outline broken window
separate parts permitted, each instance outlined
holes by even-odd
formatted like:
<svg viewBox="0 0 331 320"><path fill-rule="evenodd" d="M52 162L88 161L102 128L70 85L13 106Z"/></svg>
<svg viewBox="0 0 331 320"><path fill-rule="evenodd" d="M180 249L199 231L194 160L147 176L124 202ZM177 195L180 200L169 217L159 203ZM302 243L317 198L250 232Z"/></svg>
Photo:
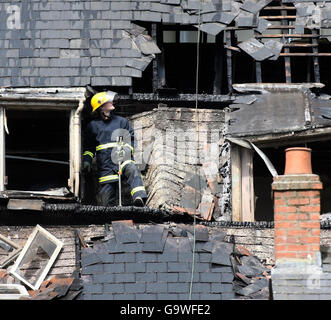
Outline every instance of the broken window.
<svg viewBox="0 0 331 320"><path fill-rule="evenodd" d="M21 250L20 246L16 244L16 243L5 237L1 235L0 236L0 268L3 268L15 259L19 254Z"/></svg>
<svg viewBox="0 0 331 320"><path fill-rule="evenodd" d="M327 19L321 20L329 14L330 6L311 3L288 3L284 4L280 1L273 1L268 0L259 2L246 0L241 9L236 1L229 2L231 5L220 13L210 12L201 12L199 55L199 80L199 93L216 94L227 94L233 92L232 83L274 83L321 82L327 85L329 81L330 66L327 62L331 55ZM177 90L181 93L196 93L196 76L198 29L196 24L191 24L187 22L180 24L171 23L153 24L155 31L153 37L161 51L143 76L144 80L137 79L136 84L148 81L154 93L163 89L172 89ZM135 91L141 88L134 86ZM150 30L153 35L153 27Z"/></svg>
<svg viewBox="0 0 331 320"><path fill-rule="evenodd" d="M15 264L9 270L10 274L22 281L34 290L37 290L45 278L47 274L58 255L63 245L63 243L57 239L43 228L37 225L33 232L30 236L21 253L15 262Z"/></svg>
<svg viewBox="0 0 331 320"><path fill-rule="evenodd" d="M83 109L85 97L85 88L67 89L63 88L53 89L12 89L2 88L0 98L0 197L11 198L51 197L67 199L73 196L79 196L79 178L81 155L81 124L80 113Z"/></svg>
<svg viewBox="0 0 331 320"><path fill-rule="evenodd" d="M67 186L67 182L69 175L69 121L70 112L66 111L51 111L43 109L37 110L12 110L8 109L6 113L7 117L7 123L9 132L6 136L5 147L6 145L6 164L7 190L25 190L44 191L50 189L59 188Z"/></svg>
<svg viewBox="0 0 331 320"><path fill-rule="evenodd" d="M198 38L198 31L196 27L192 25L164 24L155 25L154 37L162 53L156 55L155 60L144 71L142 79L134 79L133 91L145 91L152 87L153 91L171 93L171 89L175 93L195 93L196 89L197 42ZM199 93L220 94L221 92L226 93L226 75L223 71L223 67L225 62L225 52L223 44L224 33L221 32L216 35L210 34L214 31L203 32L201 29L200 35L199 56L199 79L203 79L199 85ZM150 26L151 33L153 36L153 28ZM180 72L178 72L178 66L180 66ZM146 83L150 84L148 87Z"/></svg>

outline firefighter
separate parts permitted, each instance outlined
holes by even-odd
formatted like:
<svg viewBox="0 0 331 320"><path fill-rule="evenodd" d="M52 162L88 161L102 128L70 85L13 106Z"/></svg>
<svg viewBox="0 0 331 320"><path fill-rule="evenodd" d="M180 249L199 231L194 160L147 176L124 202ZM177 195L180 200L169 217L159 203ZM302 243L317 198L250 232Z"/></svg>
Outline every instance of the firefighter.
<svg viewBox="0 0 331 320"><path fill-rule="evenodd" d="M134 147L134 132L128 120L113 113L115 109L114 105L117 98L117 93L111 91L96 93L91 99L92 113L97 113L97 118L89 122L86 129L85 136L85 147L83 155L83 171L91 172L92 159L96 156L99 184L99 203L103 206L115 206L117 202L116 192L119 186L119 174L125 177L130 187L134 206L144 207L147 196L141 177L140 173L133 159ZM121 138L123 142L119 142Z"/></svg>

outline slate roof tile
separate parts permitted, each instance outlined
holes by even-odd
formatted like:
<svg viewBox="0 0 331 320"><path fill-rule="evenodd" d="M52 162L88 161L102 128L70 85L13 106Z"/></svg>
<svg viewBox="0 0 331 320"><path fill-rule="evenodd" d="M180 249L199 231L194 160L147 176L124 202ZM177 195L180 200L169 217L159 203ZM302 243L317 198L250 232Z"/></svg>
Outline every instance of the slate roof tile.
<svg viewBox="0 0 331 320"><path fill-rule="evenodd" d="M165 228L163 225L152 225L145 227L142 231L142 235L140 241L141 242L154 242L161 241L163 233L163 232Z"/></svg>
<svg viewBox="0 0 331 320"><path fill-rule="evenodd" d="M119 243L113 237L116 232L116 226L110 234L100 244L101 239L98 240L99 244L83 250L83 256L86 264L96 262L91 257L106 255L113 257L107 263L101 262L81 268L84 282L89 285L85 291L84 298L94 299L96 294L110 299L128 296L135 299L139 296L147 298L153 296L155 300L161 297L175 297L179 299L188 298L191 278L194 269L193 286L193 296L200 299L209 297L213 299L234 299L234 290L239 291L251 284L238 279L234 279L233 268L237 269L241 266L265 270L261 263L256 257L247 254L247 250L241 247L234 252L234 244L224 242L225 234L211 233L207 239L204 233L207 228L203 228L201 235L205 242L197 241L195 242L208 248L212 252L202 251L195 254L195 263L192 270L192 251L190 243L192 236L190 231L174 238L165 225L139 225L139 229L134 227L132 223L128 223L129 228L134 234L138 229L141 233L140 241L151 241L149 242ZM163 241L163 251L157 254L152 252L143 252L143 244L154 244ZM251 298L255 293L258 298L266 295L263 290L268 290L260 282L262 289L249 294ZM122 252L108 253L110 248L122 250ZM186 226L178 225L174 227L183 230ZM257 281L254 274L251 279ZM247 288L247 292L251 289Z"/></svg>
<svg viewBox="0 0 331 320"><path fill-rule="evenodd" d="M153 238L152 233L149 233L150 236L149 237L146 235L145 239L154 240L157 240L155 241L147 241L143 243L142 250L144 252L157 252L161 253L163 252L166 241L167 240L168 230L162 230L164 231L156 236L154 232L154 239ZM161 238L160 239L160 234L163 237Z"/></svg>
<svg viewBox="0 0 331 320"><path fill-rule="evenodd" d="M115 236L117 242L124 243L134 243L139 242L139 241L141 237L141 231L136 229L133 225L132 221L129 223L121 221L113 221L112 224L113 229Z"/></svg>
<svg viewBox="0 0 331 320"><path fill-rule="evenodd" d="M0 39L8 42L0 47L0 56L5 58L0 64L8 69L6 74L1 79L1 84L37 86L80 86L88 83L93 86L128 86L132 85L132 78L142 76L142 72L160 50L153 41L147 41L134 50L130 49L130 40L122 33L138 26L132 21L168 22L194 25L198 23L198 10L200 6L200 2L196 0L183 1L175 0L131 1L111 1L107 0L79 2L59 0L53 3L46 3L39 0L27 2L21 13L21 20L22 29L9 30L5 27L6 19L0 19ZM125 59L127 63L114 62L111 67L124 67L119 74L96 75L95 66L92 60L81 63L81 65L91 67L91 69L84 69L84 75L77 69L73 70L70 77L58 71L48 76L43 75L38 80L38 74L32 76L27 69L28 65L20 65L25 70L20 73L16 70L17 66L9 63L10 59L19 58L32 58L32 64L37 64L34 60L42 57L56 59L75 57L79 59L94 56L101 56L107 58L116 57ZM238 26L245 26L256 27L257 21L255 16L251 16L271 1L269 0L258 1L254 0L246 0L243 5L237 1L204 1L201 5L203 24L200 29L212 34L216 34L235 18ZM104 40L116 39L111 48L121 50L114 52L110 50L109 41L102 41L97 44L89 41L97 39ZM63 69L74 65L63 62L57 63L53 61L51 65ZM132 40L138 37L137 42L146 37L137 31L132 35ZM261 32L265 26L262 19L256 29ZM62 50L69 48L75 49L82 48L89 49L75 52ZM148 60L133 60L137 58L141 58L143 53L148 53ZM31 39L29 45L23 44L22 39ZM307 9L299 8L299 12L306 14ZM123 66L135 68L140 71L133 71ZM44 61L43 67L47 68L51 66ZM240 5L246 10L241 10L239 15L234 18L239 12ZM325 17L329 17L328 13L323 13ZM42 41L47 38L51 41Z"/></svg>

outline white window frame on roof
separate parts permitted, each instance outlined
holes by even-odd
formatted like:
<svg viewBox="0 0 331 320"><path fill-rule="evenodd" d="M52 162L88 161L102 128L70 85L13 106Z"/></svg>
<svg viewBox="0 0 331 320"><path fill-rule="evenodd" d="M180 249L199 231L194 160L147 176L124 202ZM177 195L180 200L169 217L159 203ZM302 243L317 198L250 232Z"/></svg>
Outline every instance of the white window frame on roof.
<svg viewBox="0 0 331 320"><path fill-rule="evenodd" d="M59 240L39 225L37 225L34 230L30 235L26 243L19 256L12 267L8 268L8 272L15 277L27 285L34 290L38 290L41 284L44 280L63 246L63 242ZM26 256L28 256L30 252L31 246L37 235L41 235L47 240L51 242L56 246L41 274L34 284L30 282L30 281L19 274L20 265Z"/></svg>
<svg viewBox="0 0 331 320"><path fill-rule="evenodd" d="M19 284L0 284L0 290L8 290L9 292L7 293L0 293L0 300L18 300L23 297L30 297L29 293L28 292L24 286ZM18 292L16 293L8 293L12 290Z"/></svg>

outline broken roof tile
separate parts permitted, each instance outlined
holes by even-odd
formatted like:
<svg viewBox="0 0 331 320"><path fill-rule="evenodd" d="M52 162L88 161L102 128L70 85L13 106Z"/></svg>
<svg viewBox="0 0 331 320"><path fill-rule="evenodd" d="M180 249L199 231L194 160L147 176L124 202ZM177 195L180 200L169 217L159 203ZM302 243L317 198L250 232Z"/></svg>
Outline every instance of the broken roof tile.
<svg viewBox="0 0 331 320"><path fill-rule="evenodd" d="M126 64L126 66L128 66L139 70L144 71L149 64L153 59L152 56L144 56L140 58L127 59Z"/></svg>
<svg viewBox="0 0 331 320"><path fill-rule="evenodd" d="M194 230L195 228L195 232L196 240L199 241L206 242L210 239L209 238L208 228L202 225L191 226L189 225L179 224L178 226L183 229L187 231L192 235L194 235Z"/></svg>
<svg viewBox="0 0 331 320"><path fill-rule="evenodd" d="M142 34L139 35L133 39L139 49L142 53L146 55L155 54L161 53L161 51L150 36Z"/></svg>
<svg viewBox="0 0 331 320"><path fill-rule="evenodd" d="M194 238L192 234L188 233L188 237L191 248L192 253L193 251L194 245L195 247L195 252L207 252L204 250L205 244L207 242L202 241L198 241L197 238L194 242Z"/></svg>
<svg viewBox="0 0 331 320"><path fill-rule="evenodd" d="M121 245L120 247L120 243L117 242L115 238L111 238L113 239L109 239L107 243L108 253L120 253L124 252L124 249Z"/></svg>
<svg viewBox="0 0 331 320"><path fill-rule="evenodd" d="M235 17L236 25L239 27L256 27L257 25L257 17L255 14L239 9L239 14Z"/></svg>
<svg viewBox="0 0 331 320"><path fill-rule="evenodd" d="M164 225L151 225L144 227L144 229L142 231L142 235L140 239L140 242L156 242L161 241L162 237L163 239L163 234L165 227Z"/></svg>
<svg viewBox="0 0 331 320"><path fill-rule="evenodd" d="M185 185L187 185L197 190L202 190L207 187L207 182L205 177L204 176L188 172L187 171L184 181Z"/></svg>
<svg viewBox="0 0 331 320"><path fill-rule="evenodd" d="M240 7L244 10L255 14L257 13L271 2L273 1L271 0L245 0L242 6Z"/></svg>
<svg viewBox="0 0 331 320"><path fill-rule="evenodd" d="M114 221L113 220L112 225L117 243L118 242L122 243L126 243L139 242L141 235L141 231L136 229L133 224L132 220L123 220L121 221Z"/></svg>
<svg viewBox="0 0 331 320"><path fill-rule="evenodd" d="M93 254L86 255L82 257L81 261L82 267L84 267L98 263L102 261L102 259L95 253L91 253Z"/></svg>
<svg viewBox="0 0 331 320"><path fill-rule="evenodd" d="M241 245L236 245L235 248L234 252L235 254L243 256L243 255L248 256L252 256L252 253L244 247Z"/></svg>
<svg viewBox="0 0 331 320"><path fill-rule="evenodd" d="M257 27L253 29L261 34L265 31L273 24L271 22L267 20L262 18L258 18L258 20Z"/></svg>
<svg viewBox="0 0 331 320"><path fill-rule="evenodd" d="M157 239L155 236L154 239L156 241L150 241L143 243L142 250L144 252L155 252L162 253L164 249L165 244L167 239L168 234L168 230L164 229L161 234L162 235L161 239L158 234Z"/></svg>
<svg viewBox="0 0 331 320"><path fill-rule="evenodd" d="M314 2L295 2L294 5L296 9L296 15L300 17L304 17L313 15L314 9L315 11L315 6Z"/></svg>
<svg viewBox="0 0 331 320"><path fill-rule="evenodd" d="M248 277L252 277L260 275L262 275L265 270L265 268L244 264L242 265L237 265L238 271L242 274Z"/></svg>
<svg viewBox="0 0 331 320"><path fill-rule="evenodd" d="M238 45L239 48L248 54L256 60L258 61L262 61L273 56L274 54L260 42L257 40L253 38L249 39L249 40L242 42Z"/></svg>
<svg viewBox="0 0 331 320"><path fill-rule="evenodd" d="M200 192L194 189L189 186L185 186L183 190L182 191L182 195L180 203L180 206L186 209L193 209L193 210L197 209L202 197Z"/></svg>
<svg viewBox="0 0 331 320"><path fill-rule="evenodd" d="M239 272L237 272L236 271L235 276L242 281L247 285L251 284L251 279L248 278L244 275Z"/></svg>
<svg viewBox="0 0 331 320"><path fill-rule="evenodd" d="M221 31L225 30L226 26L225 24L219 23L213 22L215 23L204 23L200 25L200 30L207 33L215 36L221 32ZM197 27L199 26L195 25L193 26Z"/></svg>
<svg viewBox="0 0 331 320"><path fill-rule="evenodd" d="M255 280L255 281L247 286L236 292L237 294L245 296L248 296L261 290L266 287L268 287L268 281L266 278L262 278L262 279Z"/></svg>
<svg viewBox="0 0 331 320"><path fill-rule="evenodd" d="M175 5L180 4L181 0L160 0L160 3L163 3Z"/></svg>
<svg viewBox="0 0 331 320"><path fill-rule="evenodd" d="M273 56L270 57L269 60L277 60L280 55L281 52L283 47L283 43L282 42L270 39L264 43L265 47L273 53Z"/></svg>
<svg viewBox="0 0 331 320"><path fill-rule="evenodd" d="M212 251L212 258L211 263L216 264L228 266L232 266L230 258L230 255L233 251L233 244L227 243L218 243L214 242L214 245Z"/></svg>
<svg viewBox="0 0 331 320"><path fill-rule="evenodd" d="M215 200L210 190L204 190L201 200L201 201L198 207L198 210L202 218L206 220L210 220L212 216L213 211L215 206ZM209 172L208 171L205 166L205 163L204 166L205 172Z"/></svg>
<svg viewBox="0 0 331 320"><path fill-rule="evenodd" d="M181 228L176 226L176 227L171 228L169 229L169 233L174 237L185 237L187 236L187 232Z"/></svg>

